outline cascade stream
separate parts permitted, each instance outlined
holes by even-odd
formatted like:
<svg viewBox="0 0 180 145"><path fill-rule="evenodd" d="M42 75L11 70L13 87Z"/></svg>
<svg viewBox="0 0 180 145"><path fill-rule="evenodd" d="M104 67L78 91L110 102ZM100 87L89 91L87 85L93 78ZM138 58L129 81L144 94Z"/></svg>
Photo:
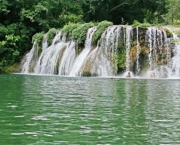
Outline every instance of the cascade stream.
<svg viewBox="0 0 180 145"><path fill-rule="evenodd" d="M174 29L167 27L163 27L159 28L155 27L142 28L124 25L114 25L108 27L101 36L99 40L96 45L92 43L93 40L93 36L96 32L97 28L93 27L89 28L86 35L86 39L84 43L84 48L77 49L77 44L76 40L69 39L68 36L63 35L60 30L58 30L53 40L52 44L48 47L47 41L47 37L45 34L42 42L41 51L38 51L38 47L35 41L29 53L27 53L22 61L21 73L49 74L61 75L70 76L126 76L127 72L130 72L136 77L169 78L174 77L180 77L180 50L179 35L175 33Z"/></svg>

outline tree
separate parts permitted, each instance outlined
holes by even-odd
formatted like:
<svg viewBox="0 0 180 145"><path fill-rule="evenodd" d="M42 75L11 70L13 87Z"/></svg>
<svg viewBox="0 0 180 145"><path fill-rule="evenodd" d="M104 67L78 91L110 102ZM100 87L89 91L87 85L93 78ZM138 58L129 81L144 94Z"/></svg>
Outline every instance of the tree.
<svg viewBox="0 0 180 145"><path fill-rule="evenodd" d="M167 6L166 4L168 11L169 12L165 15L164 16L165 19L167 23L169 23L173 24L176 20L180 20L180 0L169 0Z"/></svg>

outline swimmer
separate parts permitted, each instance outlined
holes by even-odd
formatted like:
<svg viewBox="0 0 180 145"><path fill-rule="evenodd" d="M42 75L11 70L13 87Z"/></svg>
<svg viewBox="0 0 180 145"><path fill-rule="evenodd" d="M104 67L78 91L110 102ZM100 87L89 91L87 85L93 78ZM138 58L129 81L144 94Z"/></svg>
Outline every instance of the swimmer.
<svg viewBox="0 0 180 145"><path fill-rule="evenodd" d="M156 74L155 76L155 72L151 71L149 71L147 76L149 77L147 78L155 78Z"/></svg>
<svg viewBox="0 0 180 145"><path fill-rule="evenodd" d="M126 77L131 77L131 75L129 71Z"/></svg>

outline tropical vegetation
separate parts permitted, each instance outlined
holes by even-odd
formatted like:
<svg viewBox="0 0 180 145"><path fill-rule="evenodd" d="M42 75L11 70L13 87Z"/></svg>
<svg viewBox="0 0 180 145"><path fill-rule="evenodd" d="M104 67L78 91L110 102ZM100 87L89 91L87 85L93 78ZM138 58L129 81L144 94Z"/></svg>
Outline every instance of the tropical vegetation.
<svg viewBox="0 0 180 145"><path fill-rule="evenodd" d="M93 39L93 41L95 44L105 28L105 27L114 24L127 24L132 25L134 21L135 26L139 25L143 26L148 26L151 24L169 24L180 25L180 0L13 0L0 0L0 73L7 73L8 68L13 65L19 62L22 58L31 48L32 44L31 42L35 39L41 40L44 33L48 32L48 44L52 43L52 38L54 37L56 29L62 29L63 33L68 35L72 38L77 40L80 45L82 44L85 38L84 33L88 28L97 24L98 30L96 34ZM78 33L81 33L82 37L80 39ZM142 22L145 25L141 25Z"/></svg>

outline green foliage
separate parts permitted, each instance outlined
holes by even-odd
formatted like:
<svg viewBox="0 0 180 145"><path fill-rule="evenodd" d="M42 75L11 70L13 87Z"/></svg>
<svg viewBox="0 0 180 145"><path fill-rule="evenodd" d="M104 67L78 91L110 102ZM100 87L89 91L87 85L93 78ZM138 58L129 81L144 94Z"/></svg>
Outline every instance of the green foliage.
<svg viewBox="0 0 180 145"><path fill-rule="evenodd" d="M177 39L173 39L172 43L174 44L179 43L180 43L180 38L175 38Z"/></svg>
<svg viewBox="0 0 180 145"><path fill-rule="evenodd" d="M126 67L126 50L123 46L122 48L119 48L117 53L115 55L115 61L117 65L117 69L124 70Z"/></svg>
<svg viewBox="0 0 180 145"><path fill-rule="evenodd" d="M102 22L97 24L97 30L93 37L93 44L97 44L97 42L100 38L102 34L108 26L112 25L111 21L115 24L132 24L133 20L137 20L137 22L134 22L134 26L137 26L143 28L150 26L145 20L144 23L139 23L146 19L148 22L155 23L161 22L162 18L168 24L172 24L179 25L180 13L180 1L178 0L157 1L153 0L149 1L139 0L128 0L124 1L110 0L101 0L103 1L95 0L77 0L73 1L61 0L56 1L48 0L21 0L16 0L12 1L8 0L0 0L0 64L1 72L9 65L13 64L12 63L20 61L22 57L25 53L31 49L31 39L34 34L44 31L44 33L49 30L48 35L48 44L51 44L56 32L55 28L62 28L63 26L62 33L65 35L78 41L82 46L86 36L87 29L95 25L87 22ZM33 37L33 42L36 38L39 44L42 38L42 32ZM48 29L54 28L52 30ZM85 22L85 24L81 24Z"/></svg>
<svg viewBox="0 0 180 145"><path fill-rule="evenodd" d="M8 32L8 30L4 25L0 24L0 38L4 38L4 37Z"/></svg>
<svg viewBox="0 0 180 145"><path fill-rule="evenodd" d="M0 14L7 14L11 11L9 10L8 9L9 4L7 0L0 0L1 4L0 5Z"/></svg>
<svg viewBox="0 0 180 145"><path fill-rule="evenodd" d="M59 21L63 22L64 24L71 23L76 23L83 22L82 19L82 15L77 15L70 13L69 14L65 14L59 15Z"/></svg>
<svg viewBox="0 0 180 145"><path fill-rule="evenodd" d="M62 34L67 36L68 34L70 38L72 35L72 31L78 27L79 25L80 27L80 24L70 23L69 24L64 26L62 29Z"/></svg>
<svg viewBox="0 0 180 145"><path fill-rule="evenodd" d="M113 25L113 23L108 21L104 21L100 22L97 26L97 29L95 33L93 35L93 44L97 44L97 43L100 38L102 34L106 29L107 27Z"/></svg>
<svg viewBox="0 0 180 145"><path fill-rule="evenodd" d="M37 47L38 53L39 55L41 51L42 41L44 36L44 32L39 32L41 33L35 33L37 34L33 35L32 39L32 43L36 42L37 43Z"/></svg>
<svg viewBox="0 0 180 145"><path fill-rule="evenodd" d="M136 20L133 21L133 26L136 27L143 28L147 28L151 26L152 26L152 25L145 21L144 23L141 23Z"/></svg>
<svg viewBox="0 0 180 145"><path fill-rule="evenodd" d="M39 46L40 46L43 39L44 33L45 32L39 32L41 33L37 33L33 35L32 39L32 43L34 43L36 41Z"/></svg>
<svg viewBox="0 0 180 145"><path fill-rule="evenodd" d="M55 37L57 30L55 28L51 28L47 33L47 39L48 45L51 45L54 37Z"/></svg>
<svg viewBox="0 0 180 145"><path fill-rule="evenodd" d="M8 66L6 65L12 64L16 61L18 60L20 53L18 49L18 41L20 40L20 36L19 35L15 36L14 34L8 34L10 35L6 35L4 40L0 41L0 72L4 72L6 67Z"/></svg>
<svg viewBox="0 0 180 145"><path fill-rule="evenodd" d="M80 24L78 27L77 26L74 30L73 28L72 35L72 39L76 40L77 41L79 45L83 45L84 42L86 38L87 31L89 28L94 26L95 25L91 22L89 23Z"/></svg>
<svg viewBox="0 0 180 145"><path fill-rule="evenodd" d="M166 28L164 29L167 35L167 37L172 37L173 35L173 33L168 29Z"/></svg>
<svg viewBox="0 0 180 145"><path fill-rule="evenodd" d="M174 25L180 25L180 19L178 20L174 20Z"/></svg>
<svg viewBox="0 0 180 145"><path fill-rule="evenodd" d="M164 18L166 22L166 23L171 24L175 24L178 19L179 21L180 15L180 1L178 0L168 0L168 2L166 6L168 9L168 11L165 15L164 13Z"/></svg>

